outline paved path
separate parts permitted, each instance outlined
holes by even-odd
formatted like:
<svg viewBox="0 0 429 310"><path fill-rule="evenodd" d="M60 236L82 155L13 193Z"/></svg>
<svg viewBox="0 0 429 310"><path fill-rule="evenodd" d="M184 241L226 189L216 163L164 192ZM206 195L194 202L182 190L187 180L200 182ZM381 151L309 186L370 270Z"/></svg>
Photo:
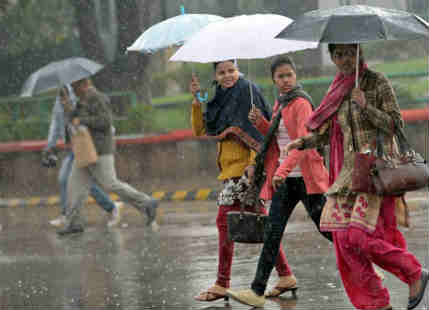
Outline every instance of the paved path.
<svg viewBox="0 0 429 310"><path fill-rule="evenodd" d="M85 215L89 218L85 234L58 239L54 229L47 225L47 221L56 215L59 209L52 207L0 209L0 220L4 230L0 232L0 309L74 309L196 309L200 310L251 309L232 301L225 305L223 301L208 304L194 302L193 296L212 285L216 277L217 255L217 233L214 221L215 212L201 212L165 213L162 219L161 232L155 233L143 227L144 218L131 209L124 214L123 227L108 230L104 224L109 218L96 207L85 208ZM300 217L299 207L288 227L283 240L291 266L298 279L300 287L297 300L281 299L267 301L265 309L353 309L344 293L336 267L332 245L319 235L310 221ZM252 280L261 246L236 244L231 286L237 288L246 288ZM412 217L413 227L404 231L411 251L416 254L421 262L428 266L428 234L429 220L427 207L414 211ZM405 309L408 287L387 273L385 284L391 291L392 303L396 309ZM188 211L201 208L198 202L181 204ZM427 299L418 310L427 309ZM269 284L270 287L278 277L274 274Z"/></svg>

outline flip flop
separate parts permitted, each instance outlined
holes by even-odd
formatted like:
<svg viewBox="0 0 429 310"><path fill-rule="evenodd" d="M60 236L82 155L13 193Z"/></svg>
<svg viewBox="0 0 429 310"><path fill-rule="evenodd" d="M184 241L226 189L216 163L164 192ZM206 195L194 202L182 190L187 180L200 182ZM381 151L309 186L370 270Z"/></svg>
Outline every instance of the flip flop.
<svg viewBox="0 0 429 310"><path fill-rule="evenodd" d="M296 297L296 292L298 288L298 286L288 287L281 287L277 286L275 287L264 296L268 298L273 297L277 297L283 294L284 293L291 291L293 296Z"/></svg>
<svg viewBox="0 0 429 310"><path fill-rule="evenodd" d="M221 299L223 299L228 302L229 298L227 295L221 294L214 292L209 291L205 291L205 292L200 293L200 295L194 297L195 300L205 302L210 302L215 301Z"/></svg>

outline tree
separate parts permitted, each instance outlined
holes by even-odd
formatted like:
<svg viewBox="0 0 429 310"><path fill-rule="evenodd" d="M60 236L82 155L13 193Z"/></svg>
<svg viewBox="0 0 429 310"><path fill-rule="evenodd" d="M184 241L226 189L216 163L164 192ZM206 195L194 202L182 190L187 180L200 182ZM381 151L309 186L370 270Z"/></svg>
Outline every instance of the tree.
<svg viewBox="0 0 429 310"><path fill-rule="evenodd" d="M159 19L161 11L158 1L140 0L71 0L76 12L77 27L79 31L81 44L88 58L107 64L106 67L96 79L97 84L103 89L110 90L127 90L132 89L136 91L145 103L151 103L150 81L151 61L150 56L146 56L134 54L125 55L126 47L130 45L145 29ZM96 7L99 2L102 11L110 8L102 5L108 3L114 3L115 7L109 9L114 11L113 22L117 24L117 33L110 33L111 37L115 42L113 59L109 59L109 53L107 53L107 46L103 39L102 25L97 25ZM103 26L109 26L107 23Z"/></svg>
<svg viewBox="0 0 429 310"><path fill-rule="evenodd" d="M0 83L0 92L1 96L17 95L23 83L29 74L50 62L79 53L79 47L74 45L73 24L73 9L70 5L68 0L45 1L29 0L12 1L0 0L0 43Z"/></svg>

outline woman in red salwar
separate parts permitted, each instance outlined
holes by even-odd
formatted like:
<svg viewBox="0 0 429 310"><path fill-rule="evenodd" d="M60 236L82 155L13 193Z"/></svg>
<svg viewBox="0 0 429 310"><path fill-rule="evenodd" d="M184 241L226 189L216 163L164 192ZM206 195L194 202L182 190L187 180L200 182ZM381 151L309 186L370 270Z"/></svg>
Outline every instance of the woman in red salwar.
<svg viewBox="0 0 429 310"><path fill-rule="evenodd" d="M326 194L328 198L323 210L320 226L322 231L330 231L333 235L338 267L345 290L353 305L358 309L392 309L388 291L374 271L373 263L392 273L409 286L409 296L408 309L414 309L423 298L428 279L428 271L423 268L415 256L407 250L406 241L397 227L395 212L395 202L402 197L376 195L351 191L353 162L355 152L365 152L374 142L378 131L390 137L383 142L384 149L391 149L392 128L386 124L395 124L402 127L403 123L395 95L390 83L383 75L368 68L361 56L359 60L359 88L354 88L357 49L360 45L350 44L329 44L330 55L338 70L335 78L321 104L311 116L307 126L313 133L290 142L283 151L288 152L295 148L307 149L326 144L330 144L330 186Z"/></svg>

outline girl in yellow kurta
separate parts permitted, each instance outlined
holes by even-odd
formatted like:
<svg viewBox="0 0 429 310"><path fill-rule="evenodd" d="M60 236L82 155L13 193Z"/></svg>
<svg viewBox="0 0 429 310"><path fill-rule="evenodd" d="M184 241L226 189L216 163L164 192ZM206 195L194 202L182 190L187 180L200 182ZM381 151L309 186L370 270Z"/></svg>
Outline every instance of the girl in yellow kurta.
<svg viewBox="0 0 429 310"><path fill-rule="evenodd" d="M191 119L193 132L196 136L207 135L215 136L218 141L218 148L217 161L220 172L218 179L224 182L224 188L219 195L217 203L219 208L216 222L219 235L219 256L217 280L214 286L194 298L199 301L212 301L223 298L227 299L226 291L230 286L230 277L233 254L234 243L227 238L227 213L231 211L240 211L240 206L244 201L244 194L248 184L243 176L246 170L247 175L252 176L254 159L264 137L255 129L248 119L248 114L251 108L251 102L266 115L266 119L270 118L269 110L258 88L248 81L240 77L238 69L233 61L225 61L214 64L215 72L215 79L217 84L215 97L207 105L207 112L203 113L201 103L196 95L201 88L195 75L191 82L191 91L194 96ZM282 249L277 260L276 268L280 277L279 286L293 277Z"/></svg>

